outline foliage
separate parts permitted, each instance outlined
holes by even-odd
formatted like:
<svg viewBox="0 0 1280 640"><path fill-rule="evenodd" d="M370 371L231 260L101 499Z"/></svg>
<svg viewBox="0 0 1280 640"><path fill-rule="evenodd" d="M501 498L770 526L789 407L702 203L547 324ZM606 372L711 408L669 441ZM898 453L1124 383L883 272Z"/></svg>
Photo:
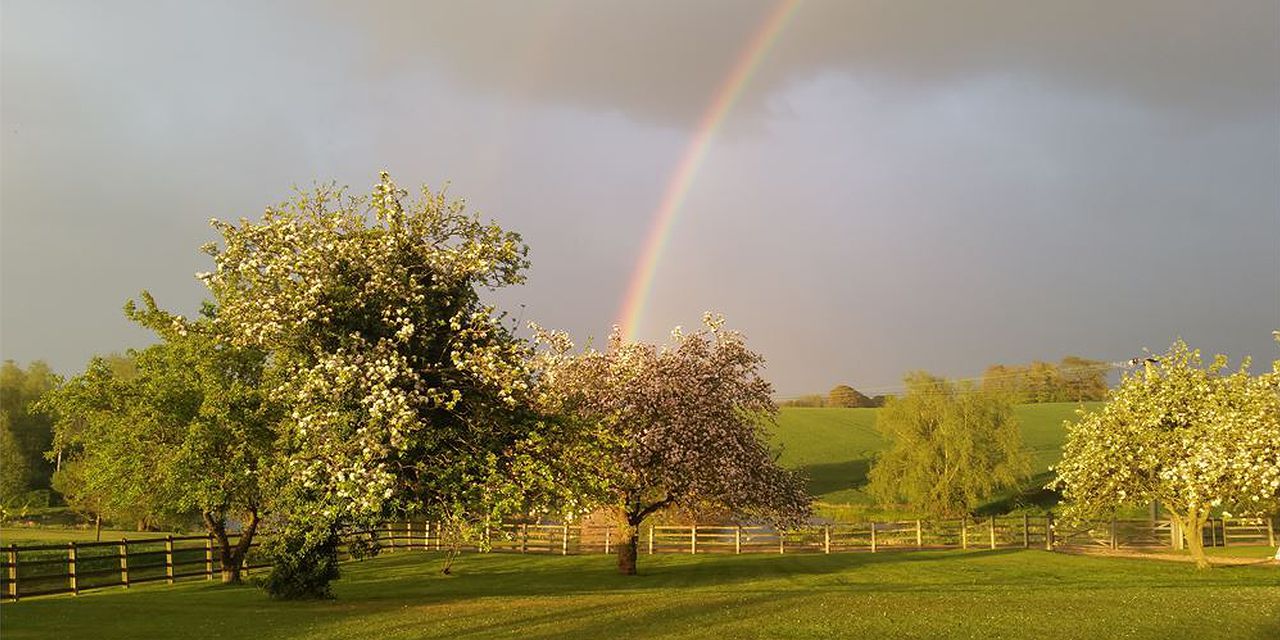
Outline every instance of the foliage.
<svg viewBox="0 0 1280 640"><path fill-rule="evenodd" d="M50 446L52 438L52 427L50 418L34 408L39 399L57 386L59 380L45 362L33 361L24 369L8 359L0 367L0 505L20 506L32 503L32 492L50 489L54 465L43 456Z"/></svg>
<svg viewBox="0 0 1280 640"><path fill-rule="evenodd" d="M269 538L267 544L269 554L277 564L263 581L263 587L271 597L284 600L328 599L333 597L331 583L340 576L337 552L339 540L336 533L319 542L310 540L304 535L283 535Z"/></svg>
<svg viewBox="0 0 1280 640"><path fill-rule="evenodd" d="M50 395L44 406L57 417L55 447L68 460L57 480L71 503L97 515L142 521L198 514L207 531L217 539L224 581L236 582L266 500L271 493L269 470L277 465L276 441L281 409L267 399L263 352L229 346L212 334L213 307L206 307L203 318L192 323L159 310L146 292L141 309L131 302L125 309L130 318L158 332L163 342L130 354L130 366L95 358L87 370ZM228 519L238 520L242 532L235 544L229 538Z"/></svg>
<svg viewBox="0 0 1280 640"><path fill-rule="evenodd" d="M806 394L777 403L782 407L819 408L826 406L827 402L827 398L820 394Z"/></svg>
<svg viewBox="0 0 1280 640"><path fill-rule="evenodd" d="M1012 402L1021 403L1038 402L1095 401L1104 399L1107 392L1106 373L1112 367L1109 363L1072 356L1066 356L1058 363L1035 361L1025 366L996 364L988 367L983 376L982 387L985 391L1007 395Z"/></svg>
<svg viewBox="0 0 1280 640"><path fill-rule="evenodd" d="M826 406L836 408L848 408L869 407L872 403L872 399L848 385L838 385L828 392Z"/></svg>
<svg viewBox="0 0 1280 640"><path fill-rule="evenodd" d="M828 503L842 514L840 521L864 522L873 517L883 519L913 519L924 515L908 505L882 505L867 490L867 473L877 453L887 448L889 444L876 428L879 409L820 409L783 407L780 411L771 439L774 447L782 452L778 463L807 477L807 488L817 502ZM1056 506L1058 494L1042 488L1052 474L1049 468L1060 460L1065 431L1063 424L1081 405L1074 403L1038 403L1015 405L1013 411L1024 445L1031 457L1032 477L1013 488L999 492L977 508L977 514L992 513L1000 505L1015 506L1021 498L1045 509ZM815 506L823 517L836 512ZM1097 407L1100 403L1084 403L1085 407Z"/></svg>
<svg viewBox="0 0 1280 640"><path fill-rule="evenodd" d="M782 525L799 522L809 514L809 500L799 476L776 465L763 427L775 416L770 384L759 375L764 359L749 349L740 334L722 329L722 320L706 315L705 329L689 334L673 331L673 345L667 347L625 342L615 330L604 353L591 349L573 356L568 338L558 333L546 337L552 348L542 359L542 390L553 405L548 410L568 415L590 427L584 433L610 455L600 464L582 463L582 473L605 480L602 494L594 498L616 512L624 527L623 544L619 545L619 569L624 573L635 573L635 531L644 518L666 508L723 510L738 518L760 518Z"/></svg>
<svg viewBox="0 0 1280 640"><path fill-rule="evenodd" d="M976 389L971 385L951 382L919 371L905 377L906 394L902 397L890 400L880 412L876 427L890 443L889 448L878 455L869 473L869 490L883 502L904 500L916 508L937 516L955 516L967 513L997 491L1015 486L1029 475L1029 457L1023 447L1020 430L1011 406L1005 398Z"/></svg>
<svg viewBox="0 0 1280 640"><path fill-rule="evenodd" d="M290 408L283 427L287 461L281 467L278 533L298 538L278 548L289 556L325 558L325 541L342 526L373 523L394 510L425 512L437 520L498 506L495 489L512 476L508 454L538 430L541 422L529 412L529 347L511 334L494 308L481 302L478 290L522 283L527 251L519 236L467 213L464 203L425 188L413 202L384 172L369 198L353 197L338 189L323 186L267 211L259 221L212 222L222 236L222 246L206 245L216 270L200 275L218 306L214 326L236 346L263 350L279 383L276 399ZM289 560L277 566L306 566Z"/></svg>
<svg viewBox="0 0 1280 640"><path fill-rule="evenodd" d="M1178 340L1163 357L1146 362L1142 370L1127 376L1099 411L1081 411L1077 422L1069 425L1063 460L1057 467L1055 486L1060 487L1074 517L1088 517L1126 505L1159 501L1187 532L1200 531L1213 509L1244 516L1277 512L1280 500L1280 360L1266 375L1250 376L1248 358L1234 373L1224 373L1228 360L1220 354L1206 367L1199 353ZM1187 543L1200 566L1207 567L1199 535L1186 535Z"/></svg>

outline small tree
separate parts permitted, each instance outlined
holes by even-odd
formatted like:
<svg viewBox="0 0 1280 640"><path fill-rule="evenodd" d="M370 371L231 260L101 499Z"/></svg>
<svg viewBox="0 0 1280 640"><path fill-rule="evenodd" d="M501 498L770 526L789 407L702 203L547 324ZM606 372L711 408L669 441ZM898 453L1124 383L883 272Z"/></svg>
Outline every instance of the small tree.
<svg viewBox="0 0 1280 640"><path fill-rule="evenodd" d="M870 491L884 502L906 502L929 513L940 516L954 516L967 513L999 490L1014 487L1029 475L1029 458L1022 444L1021 435L1010 405L1002 395L979 390L968 384L958 384L919 371L905 378L906 393L902 398L889 398L877 419L877 428L890 442L889 448L877 457L869 473Z"/></svg>
<svg viewBox="0 0 1280 640"><path fill-rule="evenodd" d="M777 410L770 398L771 387L760 375L763 358L749 349L740 334L722 329L722 321L707 315L704 330L691 334L673 333L674 344L666 347L624 342L615 331L605 352L590 350L575 356L569 354L570 343L561 335L544 364L542 380L547 396L556 399L557 409L588 427L583 434L598 445L589 449L595 455L606 451L597 464L582 465L580 472L603 479L600 494L586 498L614 510L623 527L622 541L618 546L618 567L621 574L636 574L638 528L646 517L668 508L717 508L739 517L765 519L781 526L800 522L808 515L810 499L799 476L776 465L763 431Z"/></svg>
<svg viewBox="0 0 1280 640"><path fill-rule="evenodd" d="M1062 490L1071 517L1084 518L1106 514L1123 505L1159 501L1178 523L1198 567L1209 567L1201 537L1204 524L1215 509L1242 516L1274 513L1280 502L1280 360L1267 375L1250 376L1248 358L1235 373L1224 374L1227 359L1219 354L1207 368L1198 353L1180 340L1163 356L1145 364L1142 370L1126 376L1101 410L1080 412L1079 421L1067 424L1067 437L1054 486Z"/></svg>
<svg viewBox="0 0 1280 640"><path fill-rule="evenodd" d="M276 441L281 409L266 397L263 352L235 347L216 340L211 329L212 307L206 308L206 318L192 323L158 310L152 298L144 292L142 309L130 303L125 311L134 320L158 332L164 341L132 354L133 365L125 376L104 359L94 359L87 371L50 396L46 406L58 417L56 447L71 458L59 478L70 502L94 510L96 514L139 519L198 514L208 533L216 539L223 583L239 583L241 567L252 543L270 490L270 470L277 465ZM230 518L240 521L240 534L234 543L227 527Z"/></svg>

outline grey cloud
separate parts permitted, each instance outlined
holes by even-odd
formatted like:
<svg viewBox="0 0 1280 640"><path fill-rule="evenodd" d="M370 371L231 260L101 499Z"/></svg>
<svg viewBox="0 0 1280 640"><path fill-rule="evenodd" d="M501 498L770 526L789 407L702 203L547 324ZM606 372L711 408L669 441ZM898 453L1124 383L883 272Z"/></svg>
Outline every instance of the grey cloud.
<svg viewBox="0 0 1280 640"><path fill-rule="evenodd" d="M1012 73L1031 75L1073 91L1109 93L1155 108L1214 114L1273 110L1280 88L1280 39L1276 35L1280 5L1267 0L1234 0L1222 3L1185 0L1038 2L1015 1L933 2L805 0L766 57L744 100L748 112L763 105L767 96L792 82L833 70L892 79L900 83L945 83L977 75ZM361 52L370 73L389 73L427 59L454 78L506 98L565 101L598 109L616 109L642 120L689 125L695 120L775 2L723 0L637 2L589 0L518 2L422 3L423 2L332 3L323 14L335 23L373 35Z"/></svg>

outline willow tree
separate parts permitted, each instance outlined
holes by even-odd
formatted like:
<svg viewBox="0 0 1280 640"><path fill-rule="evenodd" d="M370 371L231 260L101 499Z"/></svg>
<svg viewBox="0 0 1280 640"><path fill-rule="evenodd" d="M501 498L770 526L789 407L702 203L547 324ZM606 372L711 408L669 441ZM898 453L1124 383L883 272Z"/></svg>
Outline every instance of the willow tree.
<svg viewBox="0 0 1280 640"><path fill-rule="evenodd" d="M1214 509L1228 515L1251 516L1275 514L1280 506L1280 360L1264 375L1250 376L1248 358L1234 373L1226 373L1227 359L1219 354L1207 367L1198 352L1179 340L1161 357L1146 361L1142 369L1126 376L1104 406L1094 411L1080 411L1079 421L1067 424L1067 437L1054 485L1062 490L1070 516L1084 518L1108 515L1122 505L1138 505L1158 501L1180 526L1197 567L1209 567L1200 533Z"/></svg>
<svg viewBox="0 0 1280 640"><path fill-rule="evenodd" d="M954 383L922 372L908 374L905 380L906 391L902 397L889 399L878 416L876 427L889 442L888 448L877 457L869 473L870 491L882 501L890 503L904 502L938 516L956 516L968 513L999 490L1015 487L1029 475L1029 457L1023 446L1020 431L1011 406L1003 395L983 391L969 384Z"/></svg>
<svg viewBox="0 0 1280 640"><path fill-rule="evenodd" d="M581 448L591 456L578 471L598 480L598 492L582 500L586 507L591 501L614 512L623 527L617 565L622 574L636 574L638 528L646 517L670 508L713 509L742 519L758 519L782 526L800 523L809 513L810 500L801 477L778 466L765 437L776 411L771 398L771 385L761 376L763 358L748 348L741 334L723 329L722 320L706 316L703 329L693 333L673 332L673 344L664 347L624 341L615 330L605 351L590 349L576 354L563 334L549 338L552 348L544 361L542 380L545 397L554 399L555 409L578 422L595 446Z"/></svg>
<svg viewBox="0 0 1280 640"><path fill-rule="evenodd" d="M271 542L275 566L266 588L281 597L323 597L336 573L336 546L343 526L370 524L399 510L423 509L442 519L483 509L488 485L504 472L505 454L537 427L526 410L529 381L527 345L510 334L496 309L481 302L480 291L523 282L527 250L518 236L467 212L464 203L425 188L413 199L384 173L369 197L354 197L339 189L323 186L267 211L261 219L212 223L222 236L221 245L206 246L217 268L202 276L219 310L213 324L234 345L264 350L280 383L275 396L290 409L284 422L285 464L280 468L279 527Z"/></svg>

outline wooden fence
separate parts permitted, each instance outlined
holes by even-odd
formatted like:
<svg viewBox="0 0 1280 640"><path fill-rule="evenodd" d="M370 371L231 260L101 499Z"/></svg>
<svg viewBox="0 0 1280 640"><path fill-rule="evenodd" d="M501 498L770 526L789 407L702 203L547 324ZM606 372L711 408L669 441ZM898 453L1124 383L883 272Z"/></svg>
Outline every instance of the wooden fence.
<svg viewBox="0 0 1280 640"><path fill-rule="evenodd" d="M185 579L211 580L221 571L216 556L216 544L212 536L168 536L161 538L23 546L9 545L3 549L4 559L0 564L0 589L4 599L16 600L20 597L65 593L77 594L81 591L112 586L128 587L132 585L163 580L170 584ZM270 567L257 551L258 543L253 543L244 566L245 571Z"/></svg>
<svg viewBox="0 0 1280 640"><path fill-rule="evenodd" d="M845 524L815 525L784 531L765 526L713 525L650 525L640 528L637 551L642 554L673 553L703 554L896 552L931 549L1131 549L1182 548L1177 526L1168 521L1116 520L1071 524L1057 522L1050 516L1013 516L937 521L915 520ZM6 547L0 567L0 596L8 600L45 594L78 593L84 590L157 581L212 580L220 572L212 536L171 536L164 538ZM463 549L488 552L576 555L615 552L618 541L614 527L597 525L505 523L486 528L463 544ZM376 529L346 533L338 552L341 561L354 559L348 547L356 541L375 543L381 552L440 551L458 539L437 522L392 522ZM1201 531L1206 546L1276 545L1276 527L1273 519L1213 519ZM254 542L246 559L245 572L270 566Z"/></svg>

